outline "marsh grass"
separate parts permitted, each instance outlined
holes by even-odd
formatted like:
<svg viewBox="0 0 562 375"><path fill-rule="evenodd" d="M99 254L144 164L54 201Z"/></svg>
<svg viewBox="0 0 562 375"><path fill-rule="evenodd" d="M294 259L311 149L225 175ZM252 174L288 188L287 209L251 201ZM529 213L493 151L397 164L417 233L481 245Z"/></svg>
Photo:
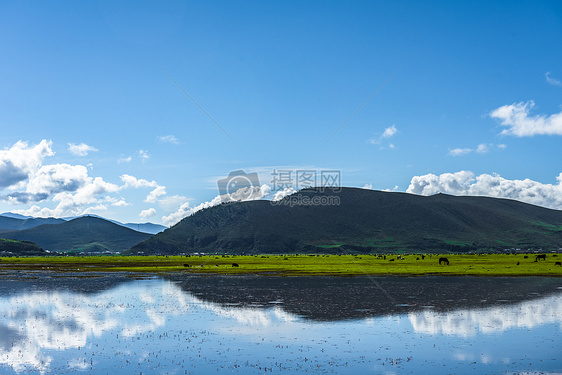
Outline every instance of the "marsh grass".
<svg viewBox="0 0 562 375"><path fill-rule="evenodd" d="M450 265L439 265L439 254L425 255L425 260L417 255L402 255L403 259L399 259L397 255L386 255L386 259L371 255L268 255L246 256L220 256L213 255L197 256L121 256L59 257L40 257L0 258L0 270L23 270L71 272L138 272L157 273L180 272L196 274L238 274L307 275L338 275L342 276L365 275L465 275L488 276L562 276L562 268L554 263L562 260L562 255L547 254L545 261L535 262L535 254L505 255L501 254L485 255L467 255L447 254ZM234 268L233 263L239 264Z"/></svg>

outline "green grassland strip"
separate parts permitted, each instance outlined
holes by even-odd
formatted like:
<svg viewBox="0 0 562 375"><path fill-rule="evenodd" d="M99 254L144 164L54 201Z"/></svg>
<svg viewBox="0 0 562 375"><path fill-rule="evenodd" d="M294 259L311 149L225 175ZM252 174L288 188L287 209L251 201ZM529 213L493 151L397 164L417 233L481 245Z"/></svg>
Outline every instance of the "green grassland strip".
<svg viewBox="0 0 562 375"><path fill-rule="evenodd" d="M439 255L426 255L424 259L416 255L403 256L403 261L392 255L386 255L387 260L371 255L322 255L318 256L306 255L236 256L167 256L106 256L78 257L38 257L0 258L0 270L30 270L39 271L44 270L64 272L116 272L159 273L180 272L192 274L234 274L293 275L326 275L343 276L366 275L464 275L487 276L562 276L562 266L556 266L555 261L562 261L562 256L547 254L547 260L535 262L535 254L506 255L501 254L481 255L447 254L450 265L439 265Z"/></svg>

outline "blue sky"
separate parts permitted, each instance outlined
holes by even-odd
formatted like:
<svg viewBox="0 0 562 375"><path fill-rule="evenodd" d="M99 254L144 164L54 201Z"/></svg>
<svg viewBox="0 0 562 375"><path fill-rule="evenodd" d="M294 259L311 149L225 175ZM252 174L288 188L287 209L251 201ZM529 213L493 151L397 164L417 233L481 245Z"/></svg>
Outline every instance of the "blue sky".
<svg viewBox="0 0 562 375"><path fill-rule="evenodd" d="M425 194L440 192L513 198L562 210L562 48L562 2L445 2L310 1L256 2L217 1L205 2L42 2L0 1L0 212L10 211L37 216L68 216L91 213L126 222L150 221L170 225L199 207L217 202L217 181L233 170L259 172L260 184L271 187L272 170L341 170L342 185ZM385 80L392 77L336 134L332 135ZM276 192L262 186L261 194L270 199Z"/></svg>

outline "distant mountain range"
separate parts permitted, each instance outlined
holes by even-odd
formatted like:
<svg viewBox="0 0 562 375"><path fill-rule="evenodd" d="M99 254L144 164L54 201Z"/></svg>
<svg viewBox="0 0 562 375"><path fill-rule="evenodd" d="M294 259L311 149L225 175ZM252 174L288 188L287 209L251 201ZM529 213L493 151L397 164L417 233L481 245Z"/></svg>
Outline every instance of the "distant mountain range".
<svg viewBox="0 0 562 375"><path fill-rule="evenodd" d="M29 229L5 231L0 234L0 238L23 241L31 241L46 250L60 252L67 252L71 251L88 253L119 252L125 251L138 243L151 237L151 234L139 232L98 217L85 216L60 223L38 225Z"/></svg>
<svg viewBox="0 0 562 375"><path fill-rule="evenodd" d="M58 224L66 222L66 221L62 219L50 218L16 218L0 215L0 236L1 238L1 233L7 230L21 230L30 229L40 225L47 224Z"/></svg>
<svg viewBox="0 0 562 375"><path fill-rule="evenodd" d="M81 217L83 216L60 218L37 218L8 212L6 213L0 214L0 234L6 230L17 230L30 229L36 226L44 224L58 224ZM115 224L129 228L144 233L155 234L163 231L168 228L158 224L148 223L123 223L96 215L87 215L87 216L100 218L111 222Z"/></svg>
<svg viewBox="0 0 562 375"><path fill-rule="evenodd" d="M438 195L426 196L352 188L343 188L341 192L304 190L275 204L262 200L225 204L200 211L186 218L168 230L134 246L127 254L175 254L196 252L249 254L266 253L335 253L358 252L382 253L403 251L412 252L462 252L512 248L557 249L562 247L562 211L544 208L512 200L484 197ZM315 201L321 204L309 204Z"/></svg>

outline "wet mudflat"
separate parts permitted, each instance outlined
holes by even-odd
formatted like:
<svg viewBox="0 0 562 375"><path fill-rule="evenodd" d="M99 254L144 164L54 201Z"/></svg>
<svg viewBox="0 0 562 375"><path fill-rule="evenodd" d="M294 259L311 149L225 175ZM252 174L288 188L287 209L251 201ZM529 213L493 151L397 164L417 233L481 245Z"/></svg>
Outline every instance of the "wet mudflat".
<svg viewBox="0 0 562 375"><path fill-rule="evenodd" d="M559 355L562 344L562 279L533 277L517 278L441 277L322 277L206 276L176 275L135 278L128 274L71 274L6 272L0 275L0 374L72 374L81 372L99 374L205 374L228 373L251 374L278 373L290 374L425 373L439 374L456 373L562 373L562 360Z"/></svg>

